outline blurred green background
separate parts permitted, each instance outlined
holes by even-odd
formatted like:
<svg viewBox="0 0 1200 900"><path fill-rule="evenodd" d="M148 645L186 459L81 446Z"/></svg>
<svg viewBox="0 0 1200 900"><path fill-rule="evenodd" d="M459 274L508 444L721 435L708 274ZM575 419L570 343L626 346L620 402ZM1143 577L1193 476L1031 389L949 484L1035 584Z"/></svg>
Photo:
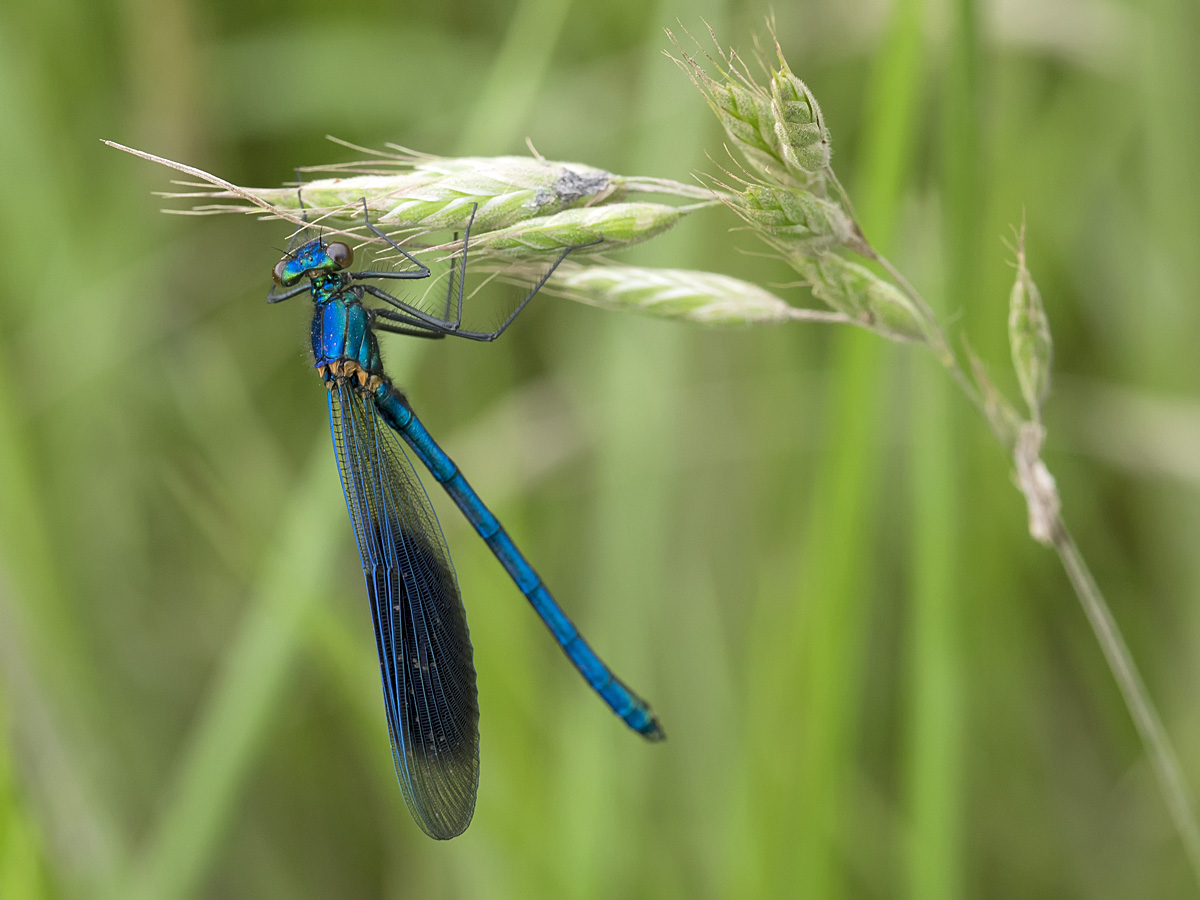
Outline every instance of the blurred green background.
<svg viewBox="0 0 1200 900"><path fill-rule="evenodd" d="M1055 557L1031 543L1006 459L930 359L863 334L809 328L709 331L541 299L497 345L387 340L388 368L596 646L657 708L670 740L650 747L627 732L581 683L484 546L440 495L435 496L466 600L479 672L483 766L476 819L463 838L435 844L410 822L392 772L365 594L332 459L322 389L307 362L305 301L270 308L262 299L286 229L247 218L177 219L157 212L170 173L101 146L108 137L257 186L291 180L293 167L353 158L323 135L451 155L522 152L526 135L546 157L683 180L723 159L722 136L701 97L661 52L677 17L699 34L702 16L744 53L764 30L765 2L458 0L449 3L11 0L0 5L0 346L6 366L0 425L0 898L229 898L937 898L1192 897L1197 891L1127 713ZM775 5L781 45L823 104L841 174L869 231L1012 388L1005 339L1009 225L1028 215L1030 260L1056 333L1057 370L1048 455L1079 541L1125 630L1194 785L1199 781L1200 553L1200 356L1200 6L1191 0L805 2ZM718 209L627 256L640 264L706 267L769 284L795 280Z"/></svg>

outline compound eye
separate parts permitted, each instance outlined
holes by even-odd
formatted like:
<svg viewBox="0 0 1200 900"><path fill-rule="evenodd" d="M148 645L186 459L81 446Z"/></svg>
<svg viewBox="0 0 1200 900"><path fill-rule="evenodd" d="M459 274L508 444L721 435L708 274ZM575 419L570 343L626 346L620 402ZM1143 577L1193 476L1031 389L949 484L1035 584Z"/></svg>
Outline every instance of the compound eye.
<svg viewBox="0 0 1200 900"><path fill-rule="evenodd" d="M328 245L326 249L326 254L335 264L340 269L344 269L353 264L354 252L347 244L340 242L333 242Z"/></svg>
<svg viewBox="0 0 1200 900"><path fill-rule="evenodd" d="M279 261L275 266L273 270L273 279L276 284L280 286L284 286L284 274L288 259L284 258Z"/></svg>

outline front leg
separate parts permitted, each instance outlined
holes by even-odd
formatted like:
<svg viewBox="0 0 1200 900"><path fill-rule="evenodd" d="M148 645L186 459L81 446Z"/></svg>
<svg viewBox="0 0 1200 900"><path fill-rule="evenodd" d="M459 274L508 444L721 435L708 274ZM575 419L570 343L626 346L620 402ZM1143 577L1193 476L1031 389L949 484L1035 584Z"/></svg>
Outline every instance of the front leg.
<svg viewBox="0 0 1200 900"><path fill-rule="evenodd" d="M445 332L433 329L419 320L383 309L367 308L373 330L386 333L397 334L429 339L440 339L446 337Z"/></svg>
<svg viewBox="0 0 1200 900"><path fill-rule="evenodd" d="M466 267L466 259L471 229L478 207L475 202L464 233L462 249L456 263L452 261L443 318L419 310L380 288L363 285L371 294L398 309L421 318L426 323L448 333L458 333L461 325ZM421 271L392 273L368 271L352 273L354 279L382 278L419 278L428 276L430 271L373 225L368 219L367 226L405 256L421 267ZM455 318L451 319L448 314L457 297ZM367 213L364 200L364 218ZM455 267L459 271L456 279ZM457 291L454 286L457 280Z"/></svg>
<svg viewBox="0 0 1200 900"><path fill-rule="evenodd" d="M365 226L419 268L412 270L397 272L361 271L351 273L351 277L355 279L377 278L390 279L419 279L429 277L431 273L429 269L395 242L385 233L379 229L370 220L365 196L362 200Z"/></svg>
<svg viewBox="0 0 1200 900"><path fill-rule="evenodd" d="M309 282L305 279L302 283L289 289L278 292L277 293L274 284L269 290L267 297L267 302L272 304L284 301L310 290Z"/></svg>

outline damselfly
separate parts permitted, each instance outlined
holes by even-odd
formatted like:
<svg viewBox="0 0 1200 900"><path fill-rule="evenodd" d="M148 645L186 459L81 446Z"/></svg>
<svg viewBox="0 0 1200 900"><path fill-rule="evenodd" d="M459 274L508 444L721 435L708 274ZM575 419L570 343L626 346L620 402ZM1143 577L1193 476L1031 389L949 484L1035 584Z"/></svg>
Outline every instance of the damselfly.
<svg viewBox="0 0 1200 900"><path fill-rule="evenodd" d="M382 368L376 331L430 338L454 336L480 341L493 341L509 326L571 249L567 249L495 331L479 331L462 328L463 294L471 222L467 221L459 260L452 261L444 315L439 317L386 291L373 282L390 279L424 279L432 272L369 221L364 201L364 220L371 233L416 268L350 271L355 253L347 243L314 237L288 253L276 264L268 302L279 302L308 291L315 305L311 333L315 367L325 383L334 449L364 573L374 627L394 763L404 798L419 826L431 837L445 839L459 835L471 821L478 784L478 709L475 673L464 608L444 537L429 500L408 459L402 440L447 492L492 551L587 682L627 725L651 741L664 736L648 705L622 683L587 644L492 513L417 418L404 395L394 387ZM367 297L384 302L384 307L366 307Z"/></svg>

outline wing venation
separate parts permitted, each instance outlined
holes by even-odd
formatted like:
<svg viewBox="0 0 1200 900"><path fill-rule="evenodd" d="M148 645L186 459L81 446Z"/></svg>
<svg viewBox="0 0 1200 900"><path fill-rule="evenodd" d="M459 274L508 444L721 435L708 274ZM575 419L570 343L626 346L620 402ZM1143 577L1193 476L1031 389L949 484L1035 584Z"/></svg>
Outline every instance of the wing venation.
<svg viewBox="0 0 1200 900"><path fill-rule="evenodd" d="M426 493L417 478L397 435L381 419L372 401L343 384L330 391L331 427L344 491L362 563L371 606L394 762L406 803L421 828L433 838L446 839L460 834L469 824L474 808L479 773L477 689L465 613L446 543Z"/></svg>

